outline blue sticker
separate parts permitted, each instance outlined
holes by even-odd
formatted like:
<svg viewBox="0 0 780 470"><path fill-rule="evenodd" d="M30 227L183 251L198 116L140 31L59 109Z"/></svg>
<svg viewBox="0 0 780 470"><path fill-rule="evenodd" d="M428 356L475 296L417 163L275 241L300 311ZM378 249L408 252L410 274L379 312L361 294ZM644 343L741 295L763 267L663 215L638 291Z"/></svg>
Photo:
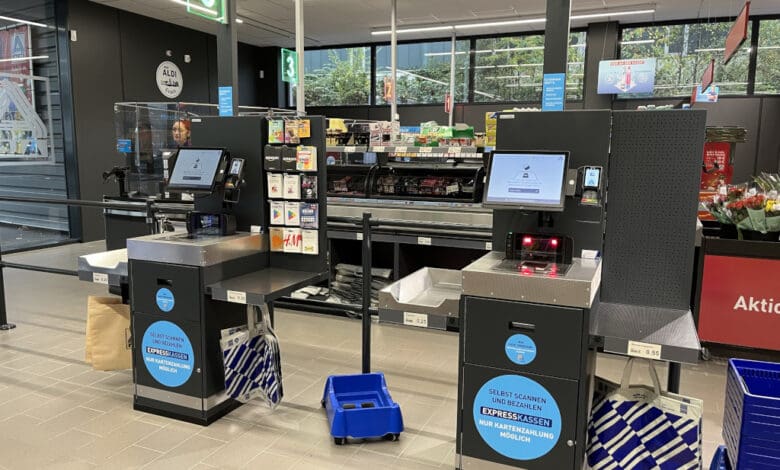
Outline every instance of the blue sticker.
<svg viewBox="0 0 780 470"><path fill-rule="evenodd" d="M191 343L185 332L175 324L167 321L157 321L149 326L145 332L142 341L142 355L145 367L155 380L166 387L177 387L185 383L192 375L194 364L194 355Z"/></svg>
<svg viewBox="0 0 780 470"><path fill-rule="evenodd" d="M156 303L159 309L165 312L170 312L174 307L175 303L175 299L173 294L170 289L166 288L159 288L156 294Z"/></svg>
<svg viewBox="0 0 780 470"><path fill-rule="evenodd" d="M483 385L475 397L473 409L474 422L480 435L486 444L500 454L508 458L518 460L534 460L546 455L554 448L561 436L561 415L557 403L549 392L537 382L525 377L514 375L503 375L492 379Z"/></svg>
<svg viewBox="0 0 780 470"><path fill-rule="evenodd" d="M520 365L526 365L532 363L537 354L537 348L535 342L531 338L526 335L520 334L516 334L507 339L505 346L505 350L506 354L511 361Z"/></svg>
<svg viewBox="0 0 780 470"><path fill-rule="evenodd" d="M219 116L233 116L233 90L232 86L219 86L218 89Z"/></svg>
<svg viewBox="0 0 780 470"><path fill-rule="evenodd" d="M549 73L543 75L542 109L542 111L564 111L565 93L565 83L566 73Z"/></svg>

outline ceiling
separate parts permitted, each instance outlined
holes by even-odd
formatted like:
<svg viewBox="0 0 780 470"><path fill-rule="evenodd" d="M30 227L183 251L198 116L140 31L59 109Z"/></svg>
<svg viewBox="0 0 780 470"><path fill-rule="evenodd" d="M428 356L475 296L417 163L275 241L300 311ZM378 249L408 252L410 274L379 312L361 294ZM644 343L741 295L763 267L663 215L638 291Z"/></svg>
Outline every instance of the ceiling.
<svg viewBox="0 0 780 470"><path fill-rule="evenodd" d="M371 36L371 30L388 29L390 20L390 0L304 0L304 12L306 47L344 44L356 44L376 41L389 40L389 36ZM397 0L399 28L421 25L451 24L457 22L500 20L544 15L546 0ZM630 23L716 17L732 17L738 14L743 0L656 0L649 4L647 0L572 0L572 14L594 13L608 9L612 11L656 8L655 14L628 15L614 18L622 23ZM245 20L239 27L239 41L258 46L294 47L294 0L237 0L238 17ZM186 13L186 7L171 0L91 0L96 2L205 32L215 34L219 24ZM751 3L751 15L780 14L780 3L776 0L756 0ZM539 24L512 27L469 29L467 35L519 32L541 29ZM398 35L401 40L441 37L448 33L435 32ZM588 22L609 20L609 18L573 21L572 27L584 26Z"/></svg>

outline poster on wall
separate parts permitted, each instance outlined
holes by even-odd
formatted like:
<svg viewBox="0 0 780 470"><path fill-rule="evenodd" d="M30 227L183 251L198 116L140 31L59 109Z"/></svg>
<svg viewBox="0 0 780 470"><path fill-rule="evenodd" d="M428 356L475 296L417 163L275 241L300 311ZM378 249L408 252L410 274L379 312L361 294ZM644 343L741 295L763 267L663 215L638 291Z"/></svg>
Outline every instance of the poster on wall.
<svg viewBox="0 0 780 470"><path fill-rule="evenodd" d="M26 25L19 25L0 29L0 60L0 73L12 74L27 77L32 76L32 60L15 60L11 61L7 59L16 59L31 56L30 26ZM8 78L15 83L19 84L30 103L34 103L34 98L31 79L17 78Z"/></svg>
<svg viewBox="0 0 780 470"><path fill-rule="evenodd" d="M702 90L702 86L698 85L696 89L696 94L695 103L714 103L718 102L719 94L719 87L714 85L709 86L706 90Z"/></svg>
<svg viewBox="0 0 780 470"><path fill-rule="evenodd" d="M731 184L734 170L733 163L731 158L732 144L728 142L705 142L704 149L701 184L700 191L716 191L721 185Z"/></svg>
<svg viewBox="0 0 780 470"><path fill-rule="evenodd" d="M612 60L600 61L599 65L598 86L598 94L623 94L628 93L637 94L642 93L651 94L654 90L654 86L656 66L656 58L646 58L644 59Z"/></svg>

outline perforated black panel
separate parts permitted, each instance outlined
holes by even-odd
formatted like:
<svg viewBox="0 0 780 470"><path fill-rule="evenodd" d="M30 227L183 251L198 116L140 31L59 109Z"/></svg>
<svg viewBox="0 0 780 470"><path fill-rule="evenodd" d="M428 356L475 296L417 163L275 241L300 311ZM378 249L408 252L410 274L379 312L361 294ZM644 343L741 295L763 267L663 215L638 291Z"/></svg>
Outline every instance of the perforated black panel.
<svg viewBox="0 0 780 470"><path fill-rule="evenodd" d="M601 295L602 301L687 310L690 306L690 289L694 258L695 230L706 115L705 111L670 110L666 111L618 111L613 113L612 151L609 167L607 214Z"/></svg>

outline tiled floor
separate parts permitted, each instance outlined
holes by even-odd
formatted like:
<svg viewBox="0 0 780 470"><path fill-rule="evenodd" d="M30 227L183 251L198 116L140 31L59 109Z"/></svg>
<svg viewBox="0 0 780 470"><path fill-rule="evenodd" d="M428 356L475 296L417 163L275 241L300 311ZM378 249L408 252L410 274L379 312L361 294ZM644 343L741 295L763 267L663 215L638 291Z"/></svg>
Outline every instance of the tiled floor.
<svg viewBox="0 0 780 470"><path fill-rule="evenodd" d="M0 332L0 469L51 469L126 468L165 469L253 468L284 469L410 469L453 468L457 385L457 335L383 325L373 327L374 368L386 373L393 397L402 405L406 429L399 442L375 442L335 446L329 436L325 415L319 404L326 375L358 372L360 367L360 321L283 311L277 313L277 330L281 343L286 394L283 404L273 412L260 404L247 404L207 428L133 411L132 406L132 382L129 372L96 372L83 362L86 296L106 294L103 288L68 277L7 269L6 288L10 320L19 326L11 332ZM725 362L720 360L683 368L682 393L705 399L705 458L707 463L720 440ZM623 359L601 356L598 363L599 372L614 381L622 371ZM637 370L635 381L647 381L647 371Z"/></svg>

